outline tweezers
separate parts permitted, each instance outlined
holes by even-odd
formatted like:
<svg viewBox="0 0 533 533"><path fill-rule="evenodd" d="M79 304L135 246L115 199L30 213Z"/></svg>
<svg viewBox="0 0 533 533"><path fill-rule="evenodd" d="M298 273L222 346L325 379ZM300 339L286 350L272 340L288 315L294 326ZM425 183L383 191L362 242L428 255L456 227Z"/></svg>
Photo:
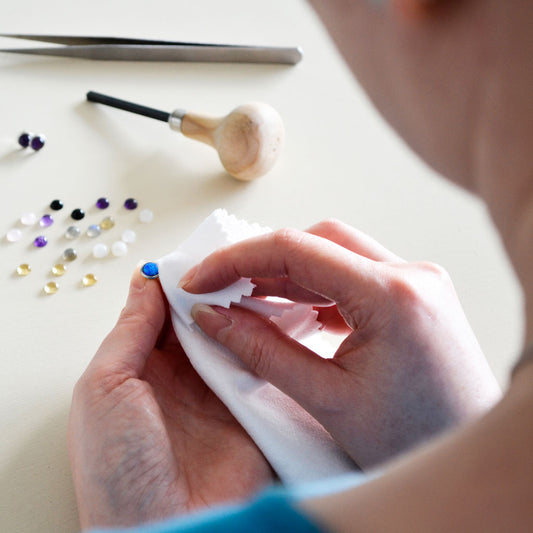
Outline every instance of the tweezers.
<svg viewBox="0 0 533 533"><path fill-rule="evenodd" d="M201 43L113 37L71 36L26 34L5 34L1 33L0 37L26 40L57 44L64 46L50 47L46 46L33 48L1 48L0 52L22 54L68 57L96 60L135 61L150 61L159 62L166 61L211 62L264 63L290 64L294 65L302 59L302 50L298 47L280 47Z"/></svg>

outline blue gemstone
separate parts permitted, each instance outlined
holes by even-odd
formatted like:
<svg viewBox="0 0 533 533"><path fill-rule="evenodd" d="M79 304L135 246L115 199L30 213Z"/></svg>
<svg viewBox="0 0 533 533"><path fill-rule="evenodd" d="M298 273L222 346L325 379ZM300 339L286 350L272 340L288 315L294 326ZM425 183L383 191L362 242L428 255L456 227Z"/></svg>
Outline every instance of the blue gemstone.
<svg viewBox="0 0 533 533"><path fill-rule="evenodd" d="M156 263L152 262L146 262L141 268L141 274L146 278L150 279L154 279L158 277L159 275L158 265Z"/></svg>

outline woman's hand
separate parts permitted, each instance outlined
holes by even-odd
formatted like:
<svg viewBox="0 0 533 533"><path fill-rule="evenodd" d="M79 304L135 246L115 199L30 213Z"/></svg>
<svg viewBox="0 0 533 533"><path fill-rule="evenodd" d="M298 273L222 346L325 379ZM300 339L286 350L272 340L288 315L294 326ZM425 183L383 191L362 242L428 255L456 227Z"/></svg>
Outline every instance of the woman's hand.
<svg viewBox="0 0 533 533"><path fill-rule="evenodd" d="M146 280L137 272L132 279L128 301L117 324L105 340L75 388L69 424L69 448L81 523L83 528L99 526L126 526L188 512L222 502L243 499L272 481L271 469L258 449L235 419L195 372L177 340L170 324L164 297L158 282Z"/></svg>
<svg viewBox="0 0 533 533"><path fill-rule="evenodd" d="M242 308L211 308L201 304L192 310L195 320L204 331L234 352L256 372L292 397L318 420L362 467L372 466L447 428L485 411L500 397L499 389L466 319L449 278L441 267L428 263L406 263L365 235L334 220L317 224L307 232L283 230L241 242L213 253L184 277L181 287L193 293L214 292L243 277L251 277L257 286L254 295L271 295L319 305L320 318L326 328L347 335L332 360L323 359L282 333L273 323Z"/></svg>

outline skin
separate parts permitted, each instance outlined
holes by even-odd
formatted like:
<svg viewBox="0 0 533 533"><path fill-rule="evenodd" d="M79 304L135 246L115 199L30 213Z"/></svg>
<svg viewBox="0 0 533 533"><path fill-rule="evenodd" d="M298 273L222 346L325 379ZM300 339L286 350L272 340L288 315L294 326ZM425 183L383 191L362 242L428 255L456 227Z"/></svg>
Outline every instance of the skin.
<svg viewBox="0 0 533 533"><path fill-rule="evenodd" d="M380 419L397 406L414 406L417 396L429 393L430 409L443 408L443 427L459 424L458 428L390 462L384 476L344 493L301 501L302 509L333 531L532 531L531 502L533 471L533 364L524 365L514 376L504 397L484 415L480 414L497 396L484 389L487 384L470 332L445 313L457 308L448 280L441 270L431 265L407 265L391 255L380 257L364 236L346 238L329 222L329 230L319 235L288 230L272 238L285 243L286 259L260 252L250 255L249 276L260 279L260 294L278 293L323 305L320 316L328 326L348 336L336 360L326 365L313 355L287 343L271 325L237 308L221 314L216 309L196 308L196 319L207 333L228 344L260 325L259 356L247 362L258 373L269 377L319 416L331 417L330 429L349 447L350 433L334 423L341 411L334 403L321 412L325 391L301 387L303 367L314 382L321 376L346 398L356 400L355 413L349 421L385 438L350 448L350 453L371 464L440 430L419 420L401 419L414 425L415 442L406 442L405 436L380 425ZM532 274L533 201L532 170L529 142L533 135L532 65L533 45L530 35L533 8L530 0L433 0L394 0L382 8L361 0L311 0L353 70L379 110L406 141L427 162L445 176L480 196L495 222L524 291L526 318L525 341L533 343L533 278ZM239 455L240 478L245 479L234 495L239 498L263 486L271 475L263 458L232 422L218 427L223 433L201 432L220 421L222 406L199 424L198 400L196 389L188 390L188 379L179 380L179 390L195 399L183 404L176 398L156 380L183 375L173 367L181 352L177 343L167 344L166 372L144 372L156 363L164 317L154 326L142 326L143 309L151 300L151 289L135 290L139 303L125 312L76 387L70 425L71 458L82 523L85 527L120 522L124 525L191 510L221 499L221 493L202 483L206 472L202 450L190 442L206 442L221 483L227 488L225 464L235 464L234 446L220 446L229 427L250 461L243 463ZM240 244L203 263L183 283L187 290L199 292L212 282L202 278L211 268L211 279L222 286L230 279ZM123 463L132 448L120 420L130 420L135 443L147 439L148 445L140 446L141 469L117 484L129 470ZM353 307L353 292L334 286L340 276L370 288ZM461 378L468 379L459 406L446 396L447 384L437 382L441 374L457 394L461 388ZM434 346L436 322L443 327L450 345ZM408 352L416 354L422 372L401 374L410 363ZM446 303L442 309L431 307L430 285ZM397 314L383 298L384 286L393 290ZM330 253L350 259L347 264L330 263ZM314 280L312 273L318 264L328 274ZM290 358L280 358L276 349L281 345L289 350ZM374 358L383 346L391 349L390 357ZM377 387L390 403L382 404L383 395L370 395L370 387ZM390 377L396 374L404 379L402 388ZM284 366L299 365L300 372L288 372ZM419 349L430 344L426 360ZM161 461L152 464L155 449ZM309 253L316 254L314 265L309 262ZM303 260L303 271L293 266ZM352 377L353 391L345 384ZM394 322L405 316L407 323Z"/></svg>
<svg viewBox="0 0 533 533"><path fill-rule="evenodd" d="M69 451L82 529L110 526L126 526L186 513L225 502L239 501L272 482L272 471L259 450L226 408L204 383L189 363L168 321L168 311L159 283L147 280L137 271L132 278L128 300L116 326L107 337L75 387L69 423Z"/></svg>
<svg viewBox="0 0 533 533"><path fill-rule="evenodd" d="M430 263L406 263L367 236L333 219L319 224L307 231L283 230L244 241L216 252L203 261L183 288L192 292L214 292L244 277L253 277L256 296L290 296L291 300L318 303L327 301L330 306L321 309L320 319L325 328L344 334L344 339L333 358L325 360L284 334L270 321L249 311L235 307L228 309L198 305L191 310L196 323L208 334L237 354L254 372L291 396L323 425L361 467L366 468L376 465L442 431L478 416L494 404L500 396L499 389L464 315L450 280L442 268Z"/></svg>
<svg viewBox="0 0 533 533"><path fill-rule="evenodd" d="M493 0L436 1L398 0L381 9L358 0L311 0L346 59L380 111L425 161L456 183L479 195L486 205L499 232L523 289L526 315L525 344L533 343L533 278L531 274L533 223L533 174L529 144L533 134L533 111L530 90L533 85L533 42L530 37L533 7L527 0L508 2ZM332 531L470 531L532 531L533 525L531 502L533 471L533 363L520 366L502 400L482 417L390 463L384 476L345 493L302 501L301 507ZM349 325L360 327L362 322L351 322L342 309L344 295L312 283L312 275L293 268L294 256L303 252L307 238L289 231L283 238L293 242L292 251L280 262L259 250L250 249L248 276L297 276L296 283L333 299ZM203 286L223 285L241 266L238 245L204 261L184 278L183 287L192 292L203 292ZM253 320L236 310L195 310L200 327L221 342L233 345L233 337L244 337ZM269 327L263 327L260 348L262 355L249 363L259 372L279 381L282 366L274 348L280 345L279 335ZM297 376L285 372L281 381L286 391L301 394ZM343 274L341 267L329 271L321 280L334 286L336 277ZM312 267L328 265L328 259L318 254ZM402 402L405 391L400 393L394 400ZM216 314L232 321L222 323ZM317 370L308 360L309 372ZM288 294L295 294L290 283Z"/></svg>

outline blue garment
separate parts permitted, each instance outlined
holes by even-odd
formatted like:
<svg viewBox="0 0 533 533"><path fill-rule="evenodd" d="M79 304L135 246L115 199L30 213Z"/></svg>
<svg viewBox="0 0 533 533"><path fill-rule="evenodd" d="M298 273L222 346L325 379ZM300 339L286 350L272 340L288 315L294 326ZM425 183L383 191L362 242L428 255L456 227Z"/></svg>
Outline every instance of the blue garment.
<svg viewBox="0 0 533 533"><path fill-rule="evenodd" d="M289 533L325 533L325 529L295 508L294 504L299 500L344 491L364 483L380 475L379 470L369 473L355 472L324 480L307 483L289 488L281 487L274 487L264 491L255 499L243 504L223 506L183 517L126 529L118 529L95 530L90 533L111 533L120 531L124 533L248 533Z"/></svg>
<svg viewBox="0 0 533 533"><path fill-rule="evenodd" d="M120 531L131 533L236 533L265 533L280 532L303 533L321 533L325 531L294 508L286 492L279 490L267 490L246 506L226 506L177 519L144 525ZM92 533L110 533L117 530L99 530Z"/></svg>

